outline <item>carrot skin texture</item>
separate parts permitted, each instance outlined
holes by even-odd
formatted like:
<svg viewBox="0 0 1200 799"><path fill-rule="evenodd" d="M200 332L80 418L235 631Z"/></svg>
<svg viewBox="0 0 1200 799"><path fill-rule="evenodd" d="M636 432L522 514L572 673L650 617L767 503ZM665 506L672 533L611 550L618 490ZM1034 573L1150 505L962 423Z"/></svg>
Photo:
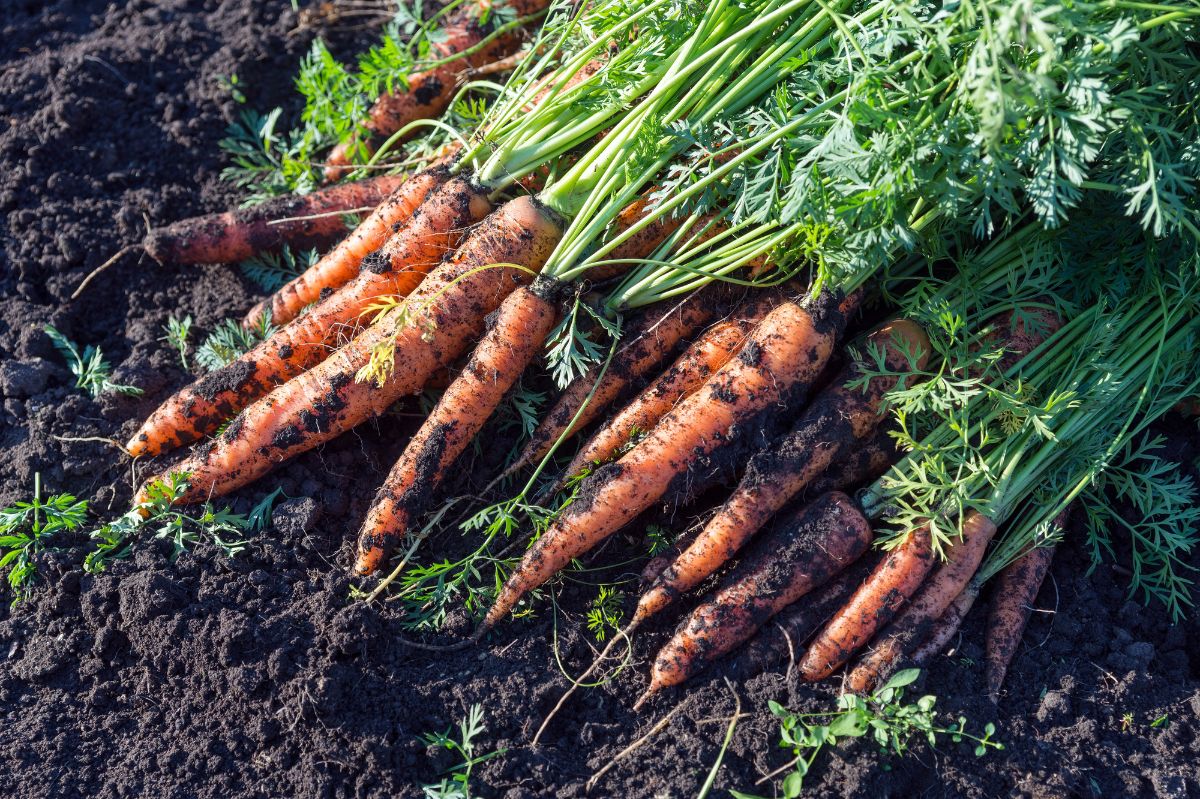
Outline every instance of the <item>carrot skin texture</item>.
<svg viewBox="0 0 1200 799"><path fill-rule="evenodd" d="M515 32L500 36L475 53L409 76L406 86L398 86L396 91L382 93L374 102L364 126L369 136L369 141L361 141L354 137L335 146L326 158L325 179L331 181L337 181L354 169L350 162L351 155L357 150L370 155L382 141L413 121L438 118L446 111L457 92L457 84L469 70L514 52L521 33ZM431 48L433 58L438 59L460 53L482 42L493 28L492 20L486 25L480 24L480 17L492 8L491 0L480 0L449 19L443 29L444 34ZM547 8L549 0L512 0L505 5L518 17L523 17Z"/></svg>
<svg viewBox="0 0 1200 799"><path fill-rule="evenodd" d="M872 649L863 655L848 677L847 689L853 693L864 694L871 692L894 672L903 657L928 636L930 629L967 585L976 571L997 528L990 519L972 510L967 512L962 525L962 536L948 547L946 558L911 601L872 644Z"/></svg>
<svg viewBox="0 0 1200 799"><path fill-rule="evenodd" d="M408 445L376 496L360 532L355 572L360 575L370 575L384 562L416 516L424 511L431 493L439 488L450 465L461 455L532 360L536 357L559 316L552 291L542 292L535 287L520 287L502 302L495 320L460 375L454 380Z"/></svg>
<svg viewBox="0 0 1200 799"><path fill-rule="evenodd" d="M679 684L700 671L706 664L727 653L752 636L773 615L831 579L863 555L871 545L872 533L869 523L847 495L833 491L801 509L753 549L723 583L723 587L693 612L683 626L655 657L648 693Z"/></svg>
<svg viewBox="0 0 1200 799"><path fill-rule="evenodd" d="M649 431L681 400L695 391L733 356L753 327L782 298L773 292L765 292L763 296L740 307L731 318L720 321L708 329L687 348L671 366L593 435L563 472L567 475L577 474L590 464L606 462L629 441L634 430Z"/></svg>
<svg viewBox="0 0 1200 799"><path fill-rule="evenodd" d="M320 300L323 292L340 288L358 274L361 263L366 256L383 246L392 235L409 220L431 193L450 180L449 171L443 167L435 167L412 175L389 194L350 234L303 273L294 278L269 297L256 304L243 318L243 326L249 328L257 324L265 312L270 312L272 323L278 326L286 324L298 316L305 307Z"/></svg>
<svg viewBox="0 0 1200 799"><path fill-rule="evenodd" d="M896 378L878 377L871 379L866 392L848 387L858 371L852 364L834 382L834 386L820 393L785 438L751 458L743 479L693 543L662 574L656 583L642 596L633 619L640 621L661 611L682 594L696 586L732 557L776 512L837 461L847 457L859 442L872 436L883 419L880 413L884 394L896 386ZM908 358L897 342L907 345L917 356L916 368L921 368L932 349L920 326L900 319L872 334L871 340L886 350L889 369L898 370L909 367Z"/></svg>
<svg viewBox="0 0 1200 799"><path fill-rule="evenodd" d="M185 219L149 231L143 243L146 252L159 263L181 265L236 262L247 259L259 252L277 248L284 244L299 248L326 246L346 233L345 227L338 212L370 206L376 206L405 183L405 176L384 175L322 189L306 195L277 197L252 207Z"/></svg>
<svg viewBox="0 0 1200 799"><path fill-rule="evenodd" d="M806 652L799 666L799 673L805 681L812 682L827 677L848 660L850 656L868 642L878 629L887 623L906 600L913 595L931 569L933 562L930 531L926 525L908 533L903 541L889 552L850 600L822 630Z"/></svg>
<svg viewBox="0 0 1200 799"><path fill-rule="evenodd" d="M484 621L490 627L510 612L522 595L545 582L574 557L580 556L663 497L675 479L685 474L698 460L734 438L738 426L770 407L803 393L821 371L846 323L840 310L821 300L813 312L787 301L768 314L748 338L740 353L720 370L701 389L685 399L621 460L602 468L583 482L583 496L569 507L533 545L503 587Z"/></svg>
<svg viewBox="0 0 1200 799"><path fill-rule="evenodd" d="M198 440L213 431L247 405L324 360L345 339L352 336L367 321L365 316L372 303L385 296L407 296L417 287L425 275L460 243L467 227L484 217L491 208L483 190L457 177L440 186L383 247L363 261L367 266L356 278L230 364L193 383L169 398L151 415L126 446L133 456L151 455Z"/></svg>
<svg viewBox="0 0 1200 799"><path fill-rule="evenodd" d="M806 496L816 496L834 490L846 490L850 487L875 480L899 460L900 454L895 441L889 434L889 428L881 427L874 436L865 442L847 458L835 463L806 489Z"/></svg>
<svg viewBox="0 0 1200 799"><path fill-rule="evenodd" d="M1017 649L1031 613L1034 601L1047 573L1054 554L1054 546L1034 547L998 574L989 615L986 637L985 681L989 698L996 702L1010 663Z"/></svg>
<svg viewBox="0 0 1200 799"><path fill-rule="evenodd" d="M462 357L483 332L487 315L494 311L508 294L531 279L529 272L540 270L561 236L562 224L555 214L529 197L521 197L504 204L469 233L452 258L440 265L417 287L404 307L398 308L362 332L326 360L247 407L211 446L200 449L173 470L190 472L189 488L178 503L185 504L224 494L252 482L278 464L386 411L399 398L420 392L430 379ZM393 344L396 356L393 369L383 386L354 379L379 344ZM494 264L516 264L524 269Z"/></svg>

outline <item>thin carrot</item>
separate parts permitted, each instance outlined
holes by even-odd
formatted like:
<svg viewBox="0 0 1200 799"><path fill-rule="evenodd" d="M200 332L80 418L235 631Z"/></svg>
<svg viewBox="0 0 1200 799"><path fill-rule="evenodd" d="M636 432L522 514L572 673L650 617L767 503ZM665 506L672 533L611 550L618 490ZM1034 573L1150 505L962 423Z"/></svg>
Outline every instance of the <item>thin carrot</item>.
<svg viewBox="0 0 1200 799"><path fill-rule="evenodd" d="M270 311L272 323L278 326L286 324L299 315L303 309L320 299L323 293L338 289L358 274L361 262L370 253L380 248L396 230L407 222L430 194L452 178L446 167L435 167L415 174L395 188L346 238L303 273L286 284L270 297L255 305L245 316L242 326L251 327L257 324L264 313Z"/></svg>
<svg viewBox="0 0 1200 799"><path fill-rule="evenodd" d="M847 685L849 691L861 694L869 693L889 677L900 664L901 659L919 644L953 601L965 588L982 560L987 546L996 532L996 525L987 517L973 510L966 513L962 522L962 535L947 548L946 558L912 601L872 643L872 649L864 655L849 675Z"/></svg>
<svg viewBox="0 0 1200 799"><path fill-rule="evenodd" d="M930 530L924 526L906 534L901 542L889 552L850 600L822 630L808 649L799 666L800 676L811 683L830 675L872 638L877 630L888 622L900 607L918 589L933 566L933 556Z"/></svg>
<svg viewBox="0 0 1200 799"><path fill-rule="evenodd" d="M135 456L156 454L196 440L214 431L226 420L258 398L324 360L344 338L352 337L373 303L386 296L403 297L411 293L427 273L460 243L469 225L483 218L491 207L483 191L461 178L454 178L439 186L382 249L364 259L365 267L356 278L235 361L175 393L148 418L126 447Z"/></svg>
<svg viewBox="0 0 1200 799"><path fill-rule="evenodd" d="M626 340L617 351L609 368L601 377L601 366L595 365L585 374L571 382L543 418L520 454L507 471L513 473L544 458L556 441L573 435L596 419L627 387L663 363L677 344L705 324L716 312L716 297L718 289L705 289L665 308L651 308L644 312L629 325Z"/></svg>
<svg viewBox="0 0 1200 799"><path fill-rule="evenodd" d="M786 437L753 457L741 482L700 534L641 598L633 619L640 621L658 612L713 573L739 550L774 514L830 466L850 454L859 442L871 437L884 418L881 414L884 395L898 383L898 378L889 375L872 378L864 390L850 386L859 376L858 366L851 363L837 380L817 397ZM872 333L868 340L883 349L890 370L899 371L922 368L932 349L921 327L906 320L897 320Z"/></svg>
<svg viewBox="0 0 1200 799"><path fill-rule="evenodd" d="M515 288L527 282L549 256L562 232L556 215L527 196L505 203L469 233L452 258L435 269L403 304L355 337L329 358L246 408L211 445L200 449L172 470L189 473L189 488L178 502L184 504L227 493L247 484L289 458L314 447L383 412L399 398L419 392L432 376L459 359L484 330L485 320ZM355 380L357 373L370 363L381 345L399 354L382 384Z"/></svg>
<svg viewBox="0 0 1200 799"><path fill-rule="evenodd" d="M513 52L520 38L520 33L509 33L494 39L478 50L409 76L396 91L385 92L376 99L365 123L366 141L355 136L337 145L327 157L324 175L329 182L338 180L353 170L351 159L371 155L383 140L416 120L436 118L446 111L455 95L459 81L473 69ZM440 36L431 45L432 57L444 59L467 51L483 43L496 27L492 0L476 0L453 16L445 24ZM548 0L506 0L505 7L519 19L536 13L549 6ZM479 20L489 17L483 25Z"/></svg>
<svg viewBox="0 0 1200 799"><path fill-rule="evenodd" d="M489 329L460 375L454 380L408 445L376 496L361 529L355 572L363 576L374 572L408 530L414 518L425 510L431 494L441 486L447 469L466 448L537 353L559 317L554 284L536 279L532 287L520 287L503 301Z"/></svg>
<svg viewBox="0 0 1200 799"><path fill-rule="evenodd" d="M870 524L847 495L835 491L820 498L784 520L770 536L757 543L711 598L702 603L656 657L647 696L665 687L677 685L700 671L704 666L747 640L772 616L826 582L866 553L873 537Z"/></svg>
<svg viewBox="0 0 1200 799"><path fill-rule="evenodd" d="M877 430L874 436L862 444L848 457L830 466L826 472L808 486L805 493L809 496L818 496L823 493L834 490L847 490L854 486L874 480L884 473L887 469L897 461L900 455L895 439L890 435L890 427L884 426Z"/></svg>
<svg viewBox="0 0 1200 799"><path fill-rule="evenodd" d="M822 369L846 323L839 298L824 293L808 309L787 301L766 316L747 340L738 355L720 370L699 390L684 400L623 458L599 470L583 482L580 495L526 553L521 562L503 586L483 625L486 630L509 613L524 594L545 582L572 559L583 554L663 497L676 479L682 479L695 463L735 438L739 428L773 406L786 405L803 395Z"/></svg>
<svg viewBox="0 0 1200 799"><path fill-rule="evenodd" d="M989 697L996 703L1010 663L1018 646L1032 610L1035 599L1053 558L1055 546L1036 546L998 573L991 604L986 635L985 680Z"/></svg>
<svg viewBox="0 0 1200 799"><path fill-rule="evenodd" d="M967 586L951 603L932 627L925 641L912 652L911 659L916 666L924 666L935 656L942 652L959 629L963 620L972 607L980 592L982 584L976 576Z"/></svg>
<svg viewBox="0 0 1200 799"><path fill-rule="evenodd" d="M731 316L710 327L687 348L669 368L596 432L575 456L563 473L568 476L578 474L588 465L606 462L629 441L636 431L647 432L681 400L695 391L716 371L726 364L744 342L750 331L773 307L782 301L782 295L772 290L757 294L738 308Z"/></svg>
<svg viewBox="0 0 1200 799"><path fill-rule="evenodd" d="M248 208L193 217L150 230L143 243L145 251L159 263L181 264L228 263L244 260L259 252L277 248L286 243L296 248L325 247L346 233L341 213L357 209L376 207L390 194L405 184L407 177L400 175L383 175L341 185L328 187L305 195L278 197Z"/></svg>

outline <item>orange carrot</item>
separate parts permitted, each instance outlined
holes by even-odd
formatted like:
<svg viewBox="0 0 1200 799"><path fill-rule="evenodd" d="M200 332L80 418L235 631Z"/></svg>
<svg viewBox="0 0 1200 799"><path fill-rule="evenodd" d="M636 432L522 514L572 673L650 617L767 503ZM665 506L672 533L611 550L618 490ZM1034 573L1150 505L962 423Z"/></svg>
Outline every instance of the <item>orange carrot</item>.
<svg viewBox="0 0 1200 799"><path fill-rule="evenodd" d="M175 393L148 418L126 447L134 456L155 454L202 438L245 406L325 359L342 339L353 335L371 305L384 296L404 297L415 289L425 275L460 243L467 227L485 216L490 207L483 190L455 177L436 190L382 249L364 259L365 268L355 279L235 361Z"/></svg>
<svg viewBox="0 0 1200 799"><path fill-rule="evenodd" d="M1047 573L1054 554L1054 545L1034 547L1008 566L997 575L989 616L986 637L985 680L989 697L996 703L1010 663L1019 644L1033 607L1034 600ZM1066 518L1060 517L1059 527L1065 526Z"/></svg>
<svg viewBox="0 0 1200 799"><path fill-rule="evenodd" d="M408 445L376 496L360 532L355 572L363 576L374 572L408 530L413 519L425 510L430 495L441 486L447 469L464 450L539 351L557 319L556 290L561 284L539 277L531 287L520 287L505 299L489 329L460 375L454 380Z"/></svg>
<svg viewBox="0 0 1200 799"><path fill-rule="evenodd" d="M275 249L286 243L297 248L324 247L346 234L341 213L379 205L387 196L405 184L407 177L400 175L384 175L342 185L324 188L306 195L277 197L252 207L190 218L151 230L143 243L146 252L159 263L182 264L227 263L244 260L261 251Z"/></svg>
<svg viewBox="0 0 1200 799"><path fill-rule="evenodd" d="M771 535L756 544L713 596L698 607L656 657L647 694L681 683L701 670L704 665L727 653L752 636L770 617L832 578L868 551L872 537L870 524L847 495L833 491L788 517Z"/></svg>
<svg viewBox="0 0 1200 799"><path fill-rule="evenodd" d="M580 556L663 497L676 479L683 479L694 464L735 438L740 426L750 423L765 410L797 400L820 373L846 323L839 299L824 294L808 309L787 301L766 316L749 337L739 353L698 391L685 399L626 455L584 480L580 496L531 547L503 587L484 621L486 629L508 614L524 594L544 583L574 558Z"/></svg>
<svg viewBox="0 0 1200 799"><path fill-rule="evenodd" d="M900 607L920 586L934 564L929 527L924 526L908 533L900 543L889 552L850 600L822 630L807 651L799 666L801 677L810 683L828 676L870 640L877 630L888 622Z"/></svg>
<svg viewBox="0 0 1200 799"><path fill-rule="evenodd" d="M875 480L896 462L900 455L895 439L890 435L891 427L885 426L877 430L874 436L863 443L848 457L830 466L823 475L813 482L806 490L806 496L816 496L834 490L847 490L854 486Z"/></svg>
<svg viewBox="0 0 1200 799"><path fill-rule="evenodd" d="M982 584L976 577L968 585L954 600L932 627L926 640L912 652L911 659L916 666L924 666L935 656L944 650L959 629L963 620L972 607L980 592Z"/></svg>
<svg viewBox="0 0 1200 799"><path fill-rule="evenodd" d="M987 546L996 532L996 525L987 517L973 510L966 513L962 522L962 535L948 546L945 560L910 603L872 643L872 649L862 657L849 675L847 686L852 693L868 694L889 677L900 664L900 660L925 638L934 624L967 585L983 558Z"/></svg>
<svg viewBox="0 0 1200 799"><path fill-rule="evenodd" d="M717 289L705 289L690 295L685 299L666 308L649 308L630 324L626 332L626 340L615 353L609 369L601 376L601 366L595 365L585 374L571 382L539 424L508 472L513 473L526 466L541 461L560 437L570 437L599 417L607 406L630 385L664 362L675 346L709 320L716 312Z"/></svg>
<svg viewBox="0 0 1200 799"><path fill-rule="evenodd" d="M774 514L831 465L847 456L861 442L873 435L880 423L884 395L898 383L897 378L883 375L870 380L865 390L849 387L858 376L858 367L851 363L829 389L821 392L786 437L753 457L740 484L689 548L685 550L641 599L633 620L640 621L658 612L713 573L739 550ZM922 368L932 349L921 327L906 320L896 320L873 333L868 340L884 350L890 371Z"/></svg>
<svg viewBox="0 0 1200 799"><path fill-rule="evenodd" d="M413 121L439 117L449 106L457 91L457 84L469 71L514 51L520 39L520 33L511 33L496 38L477 51L411 75L397 90L381 94L372 106L364 126L368 137L365 141L356 136L338 144L327 157L324 175L328 181L338 180L353 170L352 159L371 155L381 142ZM472 4L456 13L444 25L441 36L430 44L431 57L441 59L461 53L481 43L495 28L495 16L491 14L492 0L476 0ZM548 0L507 0L505 7L519 18L536 13L549 5ZM486 23L479 22L485 16L489 17Z"/></svg>
<svg viewBox="0 0 1200 799"><path fill-rule="evenodd" d="M724 366L742 344L751 330L783 297L777 292L770 291L757 294L738 308L731 317L711 326L685 350L671 367L639 394L615 416L598 430L582 448L564 471L565 476L576 475L589 465L602 463L612 458L619 449L627 444L635 431L647 432L681 400L695 391L717 370Z"/></svg>
<svg viewBox="0 0 1200 799"><path fill-rule="evenodd" d="M270 311L272 323L278 326L286 324L299 315L303 309L321 298L322 294L339 288L358 274L361 262L370 253L383 246L390 236L408 221L429 195L451 178L445 167L436 167L418 173L402 183L365 219L346 238L303 273L282 287L272 296L255 305L244 317L243 326L248 328L256 325L264 313Z"/></svg>
<svg viewBox="0 0 1200 799"><path fill-rule="evenodd" d="M517 287L527 282L546 261L561 235L561 223L555 214L530 197L521 197L504 204L469 233L452 258L434 270L402 305L362 332L327 359L246 408L210 446L202 447L172 470L189 472L189 488L179 500L182 505L229 492L249 483L292 456L308 450L387 410L398 398L420 392L432 376L462 357L483 332L486 317ZM360 370L369 364L378 346L399 354L383 385L355 380Z"/></svg>

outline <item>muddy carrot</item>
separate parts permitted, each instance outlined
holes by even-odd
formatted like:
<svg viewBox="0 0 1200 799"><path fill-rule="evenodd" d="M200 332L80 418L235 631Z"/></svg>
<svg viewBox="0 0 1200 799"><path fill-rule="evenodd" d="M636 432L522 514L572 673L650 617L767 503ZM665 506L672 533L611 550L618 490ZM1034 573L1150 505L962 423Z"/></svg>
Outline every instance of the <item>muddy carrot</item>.
<svg viewBox="0 0 1200 799"><path fill-rule="evenodd" d="M998 573L989 615L986 638L985 680L989 697L995 702L999 697L999 692L1032 610L1034 601L1051 563L1055 547L1051 545L1035 547Z"/></svg>
<svg viewBox="0 0 1200 799"><path fill-rule="evenodd" d="M869 523L847 495L835 491L820 498L789 517L764 540L756 544L713 596L698 607L656 657L647 694L678 684L700 671L703 667L748 639L773 615L831 579L864 554L871 544L872 532Z"/></svg>
<svg viewBox="0 0 1200 799"><path fill-rule="evenodd" d="M890 375L871 378L865 390L850 385L858 376L858 367L851 363L837 380L816 398L787 436L752 458L739 485L698 536L640 600L634 620L651 617L713 573L739 550L774 514L835 462L847 457L858 444L873 435L883 418L881 414L884 394L895 386L899 379ZM902 372L922 368L932 349L921 327L906 320L896 320L870 335L870 342L884 349L889 370Z"/></svg>
<svg viewBox="0 0 1200 799"><path fill-rule="evenodd" d="M805 490L808 496L818 496L823 493L834 490L841 490L845 491L854 486L875 480L899 459L900 455L895 439L890 435L890 427L885 426L877 430L874 436L862 444L848 457L832 465Z"/></svg>
<svg viewBox="0 0 1200 799"><path fill-rule="evenodd" d="M346 238L303 273L290 281L268 298L255 305L244 317L243 326L252 327L258 323L264 313L270 311L272 324L281 326L296 318L304 308L319 300L323 294L338 289L358 274L363 259L370 253L380 248L397 229L404 226L429 195L452 177L445 167L436 167L417 173L396 187Z"/></svg>
<svg viewBox="0 0 1200 799"><path fill-rule="evenodd" d="M669 368L598 430L580 450L564 471L567 476L578 474L588 465L606 462L628 443L635 431L647 432L681 400L696 390L717 370L725 365L745 340L755 324L783 299L779 293L767 291L759 293L743 304L728 318L712 326L693 342Z"/></svg>
<svg viewBox="0 0 1200 799"><path fill-rule="evenodd" d="M872 638L876 631L888 623L900 607L921 585L934 563L930 530L924 526L906 534L901 542L888 553L851 599L822 630L806 652L799 666L800 677L810 682L829 676Z"/></svg>
<svg viewBox="0 0 1200 799"><path fill-rule="evenodd" d="M552 284L536 280L532 286L517 288L501 305L485 337L476 348L465 368L449 387L408 445L376 496L360 532L355 571L362 576L374 572L408 531L410 523L425 510L431 494L442 485L447 469L466 448L539 350L558 318L558 306Z"/></svg>
<svg viewBox="0 0 1200 799"><path fill-rule="evenodd" d="M524 594L541 585L574 558L582 555L664 496L677 479L683 479L693 465L736 437L740 425L747 424L764 411L797 401L820 373L845 325L841 298L822 293L808 308L787 301L766 316L746 341L738 355L722 368L699 390L684 400L626 455L584 480L580 495L529 550L504 585L484 622L489 627L508 614Z"/></svg>
<svg viewBox="0 0 1200 799"><path fill-rule="evenodd" d="M963 591L978 568L988 544L996 532L996 525L985 516L972 510L964 514L961 537L952 541L946 552L946 558L912 600L882 633L872 642L870 651L863 655L848 677L847 687L850 692L862 694L871 692L898 668L901 660L926 638L932 627L958 595Z"/></svg>
<svg viewBox="0 0 1200 799"><path fill-rule="evenodd" d="M150 416L126 446L132 455L152 455L196 440L214 431L226 420L258 398L324 360L344 340L352 337L365 322L368 309L382 297L405 297L414 290L426 274L460 243L468 227L484 217L491 206L483 190L460 178L452 178L431 193L418 211L376 252L364 259L364 269L357 277L235 361L177 392Z"/></svg>
<svg viewBox="0 0 1200 799"><path fill-rule="evenodd" d="M968 585L951 603L932 627L925 641L912 652L911 659L916 666L925 666L935 656L943 651L960 628L962 622L978 597L982 584L976 577Z"/></svg>
<svg viewBox="0 0 1200 799"><path fill-rule="evenodd" d="M247 407L210 446L199 449L172 470L189 472L189 489L180 499L181 505L226 493L247 484L294 455L304 452L387 410L398 398L420 392L430 378L465 354L483 332L486 317L517 287L528 282L550 253L561 235L561 223L554 214L527 196L507 202L471 231L452 257L432 272L403 304L366 329L326 360ZM355 380L360 370L372 363L380 349L398 354L382 383Z"/></svg>
<svg viewBox="0 0 1200 799"><path fill-rule="evenodd" d="M384 175L342 185L324 188L306 195L278 197L249 208L194 217L151 230L143 242L144 250L159 263L176 264L230 263L247 259L259 252L288 244L296 248L325 247L346 233L341 214L350 211L376 207L390 194L406 183L404 175Z"/></svg>

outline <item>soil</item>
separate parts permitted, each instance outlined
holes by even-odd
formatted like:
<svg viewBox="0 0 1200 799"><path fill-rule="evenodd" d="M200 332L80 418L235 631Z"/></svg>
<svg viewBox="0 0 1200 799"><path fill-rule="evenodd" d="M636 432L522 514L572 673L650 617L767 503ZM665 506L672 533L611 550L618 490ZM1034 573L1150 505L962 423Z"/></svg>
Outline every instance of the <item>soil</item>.
<svg viewBox="0 0 1200 799"><path fill-rule="evenodd" d="M506 754L475 767L470 786L481 797L583 796L586 779L682 699L668 730L611 769L591 795L633 797L696 796L717 754L735 701L717 669L633 712L652 654L670 630L652 628L636 644L633 666L603 688L579 692L535 750L526 742L566 684L554 662L554 634L567 667L577 674L592 654L581 619L596 588L568 583L558 595L559 621L545 604L532 618L505 624L481 646L447 654L409 648L394 607L367 607L350 599L351 535L404 439L405 419L395 414L300 458L230 500L239 512L279 486L286 495L271 528L234 559L202 545L172 561L167 547L140 541L133 556L96 577L83 573L81 545L50 552L39 559L39 580L27 601L0 608L0 793L6 796L415 796L454 760L416 736L446 729L479 702L487 725L479 751L507 748ZM294 106L289 85L297 60L313 36L286 2L13 2L0 9L0 209L6 218L0 274L0 506L30 496L36 472L46 489L87 497L98 520L122 513L140 470L102 438L125 439L164 396L191 379L159 337L169 315L190 313L201 332L248 309L259 293L230 266L167 268L128 256L73 301L68 297L91 269L144 234L145 225L233 206L237 193L217 178L224 162L215 144L239 108L219 79L236 73L252 107ZM983 699L981 611L971 614L954 654L939 658L916 687L938 695L938 708L978 729L994 721L1006 749L977 760L966 745L918 746L909 758L889 759L864 742L823 753L805 787L812 796L1200 796L1200 622L1171 623L1162 607L1128 601L1128 572L1108 562L1089 573L1086 539L1076 529L1057 557L998 708ZM735 686L743 711L710 797L735 789L773 795L754 781L786 760L767 699L804 711L830 707L838 685L802 686L787 677L787 663ZM42 329L52 323L74 340L103 347L118 381L145 389L141 399L110 395L94 401L78 391ZM1200 438L1191 423L1170 418L1168 454L1193 476ZM594 565L620 563L645 545L626 535L601 552ZM336 49L361 45L361 34L325 31ZM447 552L465 545L452 531L430 541ZM461 614L449 626L460 637L470 624Z"/></svg>

